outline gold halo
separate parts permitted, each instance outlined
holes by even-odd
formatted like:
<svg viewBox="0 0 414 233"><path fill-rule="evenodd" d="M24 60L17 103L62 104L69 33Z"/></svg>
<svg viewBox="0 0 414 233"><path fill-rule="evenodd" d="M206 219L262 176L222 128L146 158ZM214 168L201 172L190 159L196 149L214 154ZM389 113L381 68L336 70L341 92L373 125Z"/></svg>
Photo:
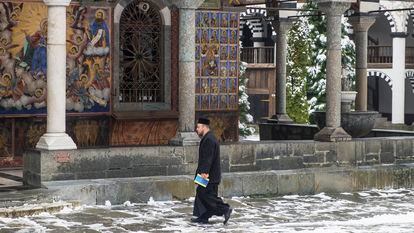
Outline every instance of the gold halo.
<svg viewBox="0 0 414 233"><path fill-rule="evenodd" d="M86 84L87 83L89 78L88 77L86 74L82 74L81 76L80 74L79 81L80 81L84 84Z"/></svg>
<svg viewBox="0 0 414 233"><path fill-rule="evenodd" d="M0 37L1 44L6 45L10 44L9 43L9 41L6 37L2 37L1 39Z"/></svg>
<svg viewBox="0 0 414 233"><path fill-rule="evenodd" d="M72 45L69 51L72 53L70 54L73 54L74 55L78 53L79 51L78 47L73 45L73 47ZM76 51L74 52L72 52L72 50Z"/></svg>
<svg viewBox="0 0 414 233"><path fill-rule="evenodd" d="M12 78L10 73L4 73L2 77L2 79L10 81Z"/></svg>
<svg viewBox="0 0 414 233"><path fill-rule="evenodd" d="M34 94L36 98L39 98L43 95L44 91L42 88L38 88L36 89Z"/></svg>
<svg viewBox="0 0 414 233"><path fill-rule="evenodd" d="M83 41L83 37L82 36L78 34L79 35L75 35L75 38L74 38L77 43L79 43Z"/></svg>
<svg viewBox="0 0 414 233"><path fill-rule="evenodd" d="M15 8L14 6L14 12L18 14L22 12L22 8L20 6L16 6Z"/></svg>
<svg viewBox="0 0 414 233"><path fill-rule="evenodd" d="M17 20L18 16L19 16L17 12L13 12L10 14L10 18L13 20Z"/></svg>
<svg viewBox="0 0 414 233"><path fill-rule="evenodd" d="M99 9L97 10L96 10L95 14L95 18L99 17L98 16L98 13L101 13L102 15L102 19L105 20L105 11L103 9Z"/></svg>

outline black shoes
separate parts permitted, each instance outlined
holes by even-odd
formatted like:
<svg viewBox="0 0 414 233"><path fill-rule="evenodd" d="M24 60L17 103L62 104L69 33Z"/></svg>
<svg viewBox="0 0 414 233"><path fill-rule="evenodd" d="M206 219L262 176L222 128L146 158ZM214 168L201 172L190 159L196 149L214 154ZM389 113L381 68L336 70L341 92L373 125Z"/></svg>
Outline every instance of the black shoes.
<svg viewBox="0 0 414 233"><path fill-rule="evenodd" d="M208 219L204 218L196 217L192 217L190 221L193 223L207 224L209 223ZM227 213L224 213L224 219L223 223L224 225L227 224L227 223L230 218L231 214L233 210L234 209L230 208L225 212Z"/></svg>
<svg viewBox="0 0 414 233"><path fill-rule="evenodd" d="M195 223L208 224L208 219L198 218L191 218L191 222Z"/></svg>
<svg viewBox="0 0 414 233"><path fill-rule="evenodd" d="M229 208L225 214L224 215L224 219L223 223L224 225L227 224L227 223L230 218L232 212L232 208Z"/></svg>

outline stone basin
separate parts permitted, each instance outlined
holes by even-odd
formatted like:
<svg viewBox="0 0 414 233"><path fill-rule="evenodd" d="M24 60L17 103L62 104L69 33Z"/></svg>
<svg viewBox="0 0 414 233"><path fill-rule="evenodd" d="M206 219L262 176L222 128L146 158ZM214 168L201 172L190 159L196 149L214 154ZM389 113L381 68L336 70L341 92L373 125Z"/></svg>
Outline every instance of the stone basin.
<svg viewBox="0 0 414 233"><path fill-rule="evenodd" d="M375 121L379 114L375 111L353 111L341 113L341 127L349 134L354 138L363 137L370 133L374 126ZM323 111L316 111L312 114L314 115L314 119L319 129L325 128L326 122L326 113Z"/></svg>

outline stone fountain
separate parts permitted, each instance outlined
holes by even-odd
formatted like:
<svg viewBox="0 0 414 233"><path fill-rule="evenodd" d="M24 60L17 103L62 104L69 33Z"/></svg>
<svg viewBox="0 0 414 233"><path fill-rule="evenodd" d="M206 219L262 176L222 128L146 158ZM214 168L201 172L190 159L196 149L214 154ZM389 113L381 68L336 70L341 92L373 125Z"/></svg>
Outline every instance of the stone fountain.
<svg viewBox="0 0 414 233"><path fill-rule="evenodd" d="M376 118L378 117L378 112L372 111L353 111L352 107L357 93L356 91L352 91L352 79L346 77L342 77L341 105L341 125L344 130L350 135L354 138L364 137L370 133L374 126ZM321 129L325 126L326 122L326 113L323 111L314 111L314 117L315 121L319 129Z"/></svg>

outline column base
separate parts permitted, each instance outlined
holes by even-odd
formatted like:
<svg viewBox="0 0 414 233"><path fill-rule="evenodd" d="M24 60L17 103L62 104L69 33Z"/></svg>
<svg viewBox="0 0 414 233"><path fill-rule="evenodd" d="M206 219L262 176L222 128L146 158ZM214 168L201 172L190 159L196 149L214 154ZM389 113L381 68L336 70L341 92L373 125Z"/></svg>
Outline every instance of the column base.
<svg viewBox="0 0 414 233"><path fill-rule="evenodd" d="M37 149L54 150L68 150L77 149L76 145L70 136L65 133L45 133L39 140L39 141L36 146Z"/></svg>
<svg viewBox="0 0 414 233"><path fill-rule="evenodd" d="M169 143L170 145L181 146L185 146L198 145L200 141L200 139L196 133L194 132L178 132L175 137L171 139Z"/></svg>
<svg viewBox="0 0 414 233"><path fill-rule="evenodd" d="M343 141L349 141L353 138L341 127L334 128L332 127L325 127L321 130L316 134L315 133L314 140L317 141L334 142Z"/></svg>
<svg viewBox="0 0 414 233"><path fill-rule="evenodd" d="M289 114L275 114L277 115L273 115L268 121L268 122L275 123L293 123L293 120L287 115Z"/></svg>

